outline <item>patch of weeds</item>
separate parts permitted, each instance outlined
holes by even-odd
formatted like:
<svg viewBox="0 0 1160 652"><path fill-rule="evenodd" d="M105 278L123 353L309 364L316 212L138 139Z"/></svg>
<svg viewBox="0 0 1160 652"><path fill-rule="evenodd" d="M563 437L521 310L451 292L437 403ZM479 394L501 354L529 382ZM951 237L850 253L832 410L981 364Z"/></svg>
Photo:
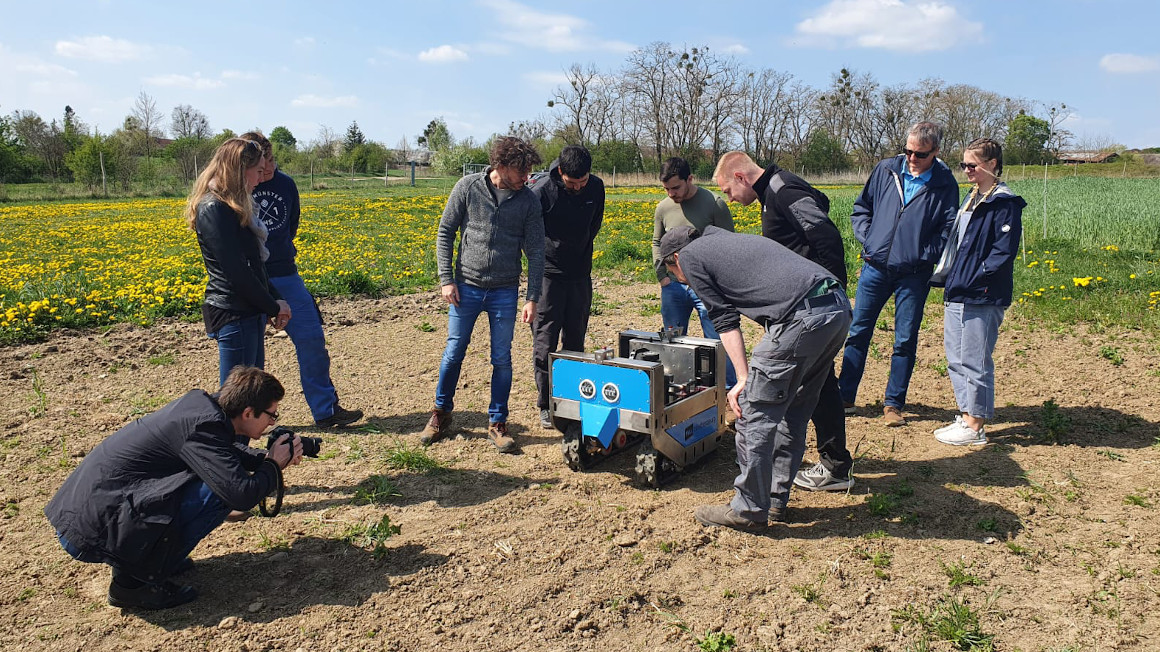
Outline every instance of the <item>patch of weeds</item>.
<svg viewBox="0 0 1160 652"><path fill-rule="evenodd" d="M387 502L393 497L397 497L402 495L398 490L398 488L388 476L382 475L373 475L362 482L356 491L352 502L356 505L379 504Z"/></svg>
<svg viewBox="0 0 1160 652"><path fill-rule="evenodd" d="M961 561L950 564L942 564L943 573L948 576L948 586L951 588L956 588L960 586L980 586L984 584L982 579L968 572L970 565Z"/></svg>
<svg viewBox="0 0 1160 652"><path fill-rule="evenodd" d="M1150 508L1152 507L1151 503L1142 496L1135 494L1129 494L1124 499L1124 504L1128 505L1132 505L1145 508Z"/></svg>
<svg viewBox="0 0 1160 652"><path fill-rule="evenodd" d="M876 323L876 330L883 331L890 331L891 325L889 321L885 319L879 319Z"/></svg>
<svg viewBox="0 0 1160 652"><path fill-rule="evenodd" d="M409 446L402 442L396 442L394 446L387 452L384 461L388 468L412 471L418 473L435 473L445 469L444 465L437 459L428 453L423 446Z"/></svg>
<svg viewBox="0 0 1160 652"><path fill-rule="evenodd" d="M1124 455L1114 451L1106 449L1097 450L1097 454L1105 457L1110 460L1114 461L1123 462L1127 459Z"/></svg>
<svg viewBox="0 0 1160 652"><path fill-rule="evenodd" d="M1122 579L1131 579L1136 577L1136 571L1132 569L1126 568L1122 563L1118 563L1117 570L1118 575Z"/></svg>
<svg viewBox="0 0 1160 652"><path fill-rule="evenodd" d="M872 494L866 502L872 515L879 516L888 516L896 505L896 498L891 494Z"/></svg>
<svg viewBox="0 0 1160 652"><path fill-rule="evenodd" d="M1106 616L1113 619L1119 618L1120 612L1120 603L1116 586L1113 582L1108 587L1094 591L1092 595L1088 597L1086 601L1093 614Z"/></svg>
<svg viewBox="0 0 1160 652"><path fill-rule="evenodd" d="M931 640L949 642L958 650L978 652L994 652L994 636L983 632L979 624L979 614L963 601L949 597L944 597L931 609L925 612L913 605L891 612L892 625L896 632L908 625L919 628L921 638L912 649L921 650L929 650Z"/></svg>
<svg viewBox="0 0 1160 652"><path fill-rule="evenodd" d="M924 479L929 479L933 477L935 472L934 467L928 464L923 464L918 466L916 470L920 477Z"/></svg>
<svg viewBox="0 0 1160 652"><path fill-rule="evenodd" d="M630 559L631 562L635 564L640 564L644 562L644 556L641 551L637 551L633 553Z"/></svg>
<svg viewBox="0 0 1160 652"><path fill-rule="evenodd" d="M868 352L871 358L879 362L882 358L882 354L876 342L871 342L869 347Z"/></svg>
<svg viewBox="0 0 1160 652"><path fill-rule="evenodd" d="M1109 345L1105 345L1100 348L1099 353L1101 357L1109 361L1116 366L1122 366L1124 362L1124 358L1118 348Z"/></svg>
<svg viewBox="0 0 1160 652"><path fill-rule="evenodd" d="M880 529L874 531L863 534L862 537L863 539L870 540L883 539L889 536L885 530Z"/></svg>
<svg viewBox="0 0 1160 652"><path fill-rule="evenodd" d="M668 542L661 542L658 546L660 551L667 554L672 553L675 547L675 542L670 541Z"/></svg>
<svg viewBox="0 0 1160 652"><path fill-rule="evenodd" d="M1006 544L1007 549L1013 554L1020 556L1026 556L1030 553L1029 549L1016 543L1012 541L1008 541Z"/></svg>
<svg viewBox="0 0 1160 652"><path fill-rule="evenodd" d="M935 371L939 376L944 377L948 376L947 362L944 358L930 365L931 369Z"/></svg>
<svg viewBox="0 0 1160 652"><path fill-rule="evenodd" d="M40 376L35 368L31 368L33 398L32 405L28 411L30 416L34 418L41 416L46 412L48 400L47 395L43 388Z"/></svg>
<svg viewBox="0 0 1160 652"><path fill-rule="evenodd" d="M736 598L738 594L732 590L726 589L723 593L722 597L726 599Z"/></svg>
<svg viewBox="0 0 1160 652"><path fill-rule="evenodd" d="M1040 413L1040 421L1045 433L1045 440L1051 444L1055 444L1059 443L1061 436L1069 430L1070 426L1070 419L1060 409L1053 399L1047 399L1042 405Z"/></svg>
<svg viewBox="0 0 1160 652"><path fill-rule="evenodd" d="M904 480L897 483L892 487L891 492L893 495L900 498L913 496L914 490L912 486Z"/></svg>
<svg viewBox="0 0 1160 652"><path fill-rule="evenodd" d="M722 632L706 632L704 638L697 638L696 642L702 652L727 652L733 649L736 644L735 635Z"/></svg>
<svg viewBox="0 0 1160 652"><path fill-rule="evenodd" d="M828 578L828 573L824 572L819 575L817 582L812 583L795 585L791 586L791 590L808 603L820 606L824 606L822 592L825 583Z"/></svg>
<svg viewBox="0 0 1160 652"><path fill-rule="evenodd" d="M25 588L17 595L16 600L19 602L24 602L36 595L37 591L35 588Z"/></svg>
<svg viewBox="0 0 1160 652"><path fill-rule="evenodd" d="M156 366L166 366L174 364L176 360L176 355L172 352L167 352L149 357L147 361L149 365Z"/></svg>
<svg viewBox="0 0 1160 652"><path fill-rule="evenodd" d="M979 520L976 524L976 527L981 530L989 532L996 532L998 527L998 522L996 518L992 517L988 517Z"/></svg>
<svg viewBox="0 0 1160 652"><path fill-rule="evenodd" d="M655 301L647 301L641 305L638 314L643 317L647 317L660 314L660 305L659 300Z"/></svg>
<svg viewBox="0 0 1160 652"><path fill-rule="evenodd" d="M259 546L269 551L288 551L290 548L289 542L284 538L280 536L271 537L264 531L258 530L259 542Z"/></svg>
<svg viewBox="0 0 1160 652"><path fill-rule="evenodd" d="M3 440L0 444L0 448L7 449L12 449L18 447L20 444L20 439L17 437L11 437Z"/></svg>
<svg viewBox="0 0 1160 652"><path fill-rule="evenodd" d="M427 333L434 332L437 328L427 320L424 320L416 326L416 329L422 332Z"/></svg>
<svg viewBox="0 0 1160 652"><path fill-rule="evenodd" d="M885 569L889 568L892 562L892 555L889 551L881 550L871 552L863 548L855 549L855 554L861 559L868 560L872 567L875 575L878 579L887 580L891 578Z"/></svg>
<svg viewBox="0 0 1160 652"><path fill-rule="evenodd" d="M6 503L1 513L4 519L10 519L16 517L19 513L19 505L15 501L9 500Z"/></svg>
<svg viewBox="0 0 1160 652"><path fill-rule="evenodd" d="M351 445L346 458L348 462L355 462L361 460L365 457L365 453L362 448L357 442Z"/></svg>

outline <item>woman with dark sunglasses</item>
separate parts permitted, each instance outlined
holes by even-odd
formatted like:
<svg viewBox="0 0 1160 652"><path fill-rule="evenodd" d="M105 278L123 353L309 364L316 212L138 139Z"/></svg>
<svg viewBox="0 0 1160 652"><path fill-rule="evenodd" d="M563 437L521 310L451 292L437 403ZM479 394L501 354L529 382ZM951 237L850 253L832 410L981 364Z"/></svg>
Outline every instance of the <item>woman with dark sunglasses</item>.
<svg viewBox="0 0 1160 652"><path fill-rule="evenodd" d="M276 329L283 329L291 316L290 307L269 284L263 261L265 234L260 220L255 220L251 193L263 175L263 151L255 141L231 138L218 147L208 165L195 182L184 212L190 228L196 232L208 278L202 310L207 334L217 341L219 354L219 382L223 385L231 369L239 365L262 368L264 364L264 335L267 318Z"/></svg>
<svg viewBox="0 0 1160 652"><path fill-rule="evenodd" d="M981 445L987 442L983 423L994 416L994 367L992 355L1005 311L1012 301L1014 262L1019 251L1022 230L1021 213L1027 203L999 179L1003 169L1001 145L992 139L980 138L967 144L960 167L974 185L958 212L941 259L932 277L931 284L944 287L944 341L948 374L951 380L960 413L951 424L934 431L937 441L953 445Z"/></svg>

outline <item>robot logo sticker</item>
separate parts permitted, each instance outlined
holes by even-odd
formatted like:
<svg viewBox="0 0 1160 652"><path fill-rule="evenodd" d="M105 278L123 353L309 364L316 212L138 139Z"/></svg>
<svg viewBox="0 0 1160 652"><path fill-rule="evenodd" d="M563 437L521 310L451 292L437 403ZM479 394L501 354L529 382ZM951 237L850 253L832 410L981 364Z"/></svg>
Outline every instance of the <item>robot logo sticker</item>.
<svg viewBox="0 0 1160 652"><path fill-rule="evenodd" d="M605 383L602 388L602 395L605 401L611 404L618 402L620 395L620 391L618 386L610 382L611 383Z"/></svg>
<svg viewBox="0 0 1160 652"><path fill-rule="evenodd" d="M579 394L585 399L589 400L594 398L596 394L596 385L591 379L583 379L579 386Z"/></svg>

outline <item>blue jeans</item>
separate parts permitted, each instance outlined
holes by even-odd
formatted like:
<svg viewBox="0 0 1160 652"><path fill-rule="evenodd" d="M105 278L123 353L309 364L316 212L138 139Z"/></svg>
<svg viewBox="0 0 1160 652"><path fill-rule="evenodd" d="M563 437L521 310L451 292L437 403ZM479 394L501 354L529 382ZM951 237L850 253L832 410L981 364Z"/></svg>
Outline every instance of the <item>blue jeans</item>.
<svg viewBox="0 0 1160 652"><path fill-rule="evenodd" d="M219 387L224 384L231 369L240 365L264 368L264 334L267 319L265 315L260 314L230 322L209 336L217 341L219 354Z"/></svg>
<svg viewBox="0 0 1160 652"><path fill-rule="evenodd" d="M300 276L296 274L290 276L272 277L268 280L289 304L292 316L285 329L295 348L299 369L300 381L305 399L316 422L328 418L334 414L338 401L337 394L330 376L330 358L327 350L320 313L313 297L307 290Z"/></svg>
<svg viewBox="0 0 1160 652"><path fill-rule="evenodd" d="M720 336L715 330L703 303L689 286L675 281L672 281L661 287L661 313L663 324L666 328L678 327L682 334L687 334L692 311L696 309L703 332L705 338L720 340ZM736 382L736 374L732 363L726 356L726 387L731 389Z"/></svg>
<svg viewBox="0 0 1160 652"><path fill-rule="evenodd" d="M511 348L517 312L518 287L510 287L486 289L458 282L459 306L450 306L447 344L441 361L435 401L435 408L447 411L453 410L454 396L463 362L477 318L481 312L486 312L489 318L490 338L490 358L492 366L491 385L491 400L488 411L490 423L507 422L508 404L513 374L512 369Z"/></svg>
<svg viewBox="0 0 1160 652"><path fill-rule="evenodd" d="M944 344L947 361L947 368L959 410L975 418L990 419L994 417L994 391L995 387L993 355L1000 326L1004 318L1005 309L1000 306L957 303L946 303L944 315Z"/></svg>
<svg viewBox="0 0 1160 652"><path fill-rule="evenodd" d="M181 487L177 513L171 526L177 534L170 548L151 552L151 557L163 556L164 561L159 572L161 581L170 576L174 567L188 556L201 540L223 523L231 510L204 482L195 479ZM102 556L80 551L58 531L57 536L62 546L68 554L79 561L93 563L104 561ZM151 581L146 577L142 577L132 568L115 567L115 573L123 573L143 581Z"/></svg>
<svg viewBox="0 0 1160 652"><path fill-rule="evenodd" d="M929 289L930 270L908 274L893 274L864 262L857 287L852 321L844 349L839 382L839 386L843 401L851 404L855 402L859 385L864 372L868 348L881 310L893 294L895 301L895 340L883 405L901 409L905 406L909 382L915 364L918 334Z"/></svg>

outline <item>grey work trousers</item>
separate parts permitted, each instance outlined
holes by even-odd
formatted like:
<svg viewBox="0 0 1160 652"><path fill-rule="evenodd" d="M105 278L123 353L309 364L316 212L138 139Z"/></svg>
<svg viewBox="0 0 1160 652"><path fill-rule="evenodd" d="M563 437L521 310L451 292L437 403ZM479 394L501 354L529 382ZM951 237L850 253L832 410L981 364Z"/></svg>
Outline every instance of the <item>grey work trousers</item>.
<svg viewBox="0 0 1160 652"><path fill-rule="evenodd" d="M766 522L771 505L783 508L788 502L792 482L800 466L805 451L807 426L834 359L842 346L851 322L850 303L841 289L829 294L815 298L795 312L790 320L769 326L765 335L752 352L747 382L738 399L742 412L736 423L736 442L737 460L741 470L734 484L736 493L730 505L737 515L759 522Z"/></svg>

